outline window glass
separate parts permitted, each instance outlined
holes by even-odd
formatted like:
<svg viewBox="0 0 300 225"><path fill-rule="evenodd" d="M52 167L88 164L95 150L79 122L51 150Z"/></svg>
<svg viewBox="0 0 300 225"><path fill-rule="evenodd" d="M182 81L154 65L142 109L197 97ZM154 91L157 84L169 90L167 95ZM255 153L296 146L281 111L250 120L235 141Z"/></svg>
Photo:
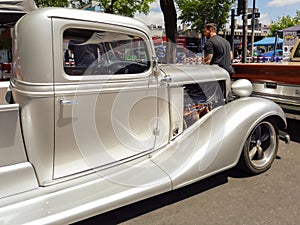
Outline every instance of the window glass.
<svg viewBox="0 0 300 225"><path fill-rule="evenodd" d="M218 81L200 83L188 84L184 85L184 110L183 124L184 130L190 126L200 119L209 112L214 109L225 104L224 100L225 96L226 85L224 80Z"/></svg>
<svg viewBox="0 0 300 225"><path fill-rule="evenodd" d="M104 31L97 31L81 29L68 29L64 31L63 38L64 70L69 75L102 75L125 74L131 74L142 73L149 69L149 56L146 50L146 43L141 37L120 33Z"/></svg>

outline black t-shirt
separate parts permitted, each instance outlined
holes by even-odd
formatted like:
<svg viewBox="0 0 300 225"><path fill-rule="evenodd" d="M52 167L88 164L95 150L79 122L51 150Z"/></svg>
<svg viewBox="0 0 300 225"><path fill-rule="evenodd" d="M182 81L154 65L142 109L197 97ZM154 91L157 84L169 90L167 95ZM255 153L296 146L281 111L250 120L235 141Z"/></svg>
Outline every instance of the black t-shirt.
<svg viewBox="0 0 300 225"><path fill-rule="evenodd" d="M209 38L205 44L204 48L205 52L205 55L212 54L213 54L213 56L210 64L216 64L228 71L229 75L233 73L233 69L231 65L231 61L230 54L231 48L229 42L225 39L217 35L215 35L210 38Z"/></svg>
<svg viewBox="0 0 300 225"><path fill-rule="evenodd" d="M71 41L69 44L69 49L74 51L74 57L75 65L78 67L89 67L98 57L98 49L97 51L98 46L94 44L88 44L82 45L81 46L82 42L76 41Z"/></svg>

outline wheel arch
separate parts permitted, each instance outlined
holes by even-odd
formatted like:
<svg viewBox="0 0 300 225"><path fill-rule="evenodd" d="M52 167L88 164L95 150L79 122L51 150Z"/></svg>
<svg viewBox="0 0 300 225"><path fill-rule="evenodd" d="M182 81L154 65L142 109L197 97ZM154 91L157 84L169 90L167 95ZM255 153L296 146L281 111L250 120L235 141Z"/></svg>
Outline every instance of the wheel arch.
<svg viewBox="0 0 300 225"><path fill-rule="evenodd" d="M284 119L278 115L272 115L265 118L265 120L267 120L273 124L278 130L285 130L287 127L286 120Z"/></svg>
<svg viewBox="0 0 300 225"><path fill-rule="evenodd" d="M248 137L251 133L254 128L261 122L265 120L269 121L277 129L277 133L280 130L285 130L287 126L286 118L284 113L280 106L273 102L269 100L261 98L253 97L245 97L247 98L242 98L234 101L232 105L230 102L227 106L227 116L229 113L231 117L244 117L238 121L240 122L239 126L244 128L246 132L238 131L230 131L230 135L234 137L239 137L240 139L239 144L235 145L237 149L235 153L233 153L237 155L234 158L230 167L234 167L238 164L241 154L242 154L244 145ZM252 111L247 111L247 115L243 111L243 107L252 107L256 109ZM227 125L233 122L232 121L228 121ZM241 105L241 106L237 108L237 105Z"/></svg>

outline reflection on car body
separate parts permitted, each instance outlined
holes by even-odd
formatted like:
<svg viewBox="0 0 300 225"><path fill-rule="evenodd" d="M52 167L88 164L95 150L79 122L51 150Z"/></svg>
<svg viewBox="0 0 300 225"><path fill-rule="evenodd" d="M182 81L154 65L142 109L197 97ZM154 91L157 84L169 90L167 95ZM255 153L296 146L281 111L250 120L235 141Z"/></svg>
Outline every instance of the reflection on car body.
<svg viewBox="0 0 300 225"><path fill-rule="evenodd" d="M286 128L286 118L281 108L272 101L251 97L252 85L248 80L242 79L232 82L227 72L216 65L158 64L149 29L146 25L131 18L82 10L55 8L44 8L29 13L20 19L14 29L14 54L19 57L13 58L14 68L10 82L4 83L1 90L3 102L0 106L1 133L0 152L0 180L0 222L7 224L68 224L156 195L177 189L238 165L244 171L251 174L259 174L270 168L276 156L281 132ZM92 61L83 65L76 62L74 47L92 45ZM67 63L65 55L66 50L75 63ZM29 29L44 35L32 35ZM80 55L84 55L86 48L81 48Z"/></svg>

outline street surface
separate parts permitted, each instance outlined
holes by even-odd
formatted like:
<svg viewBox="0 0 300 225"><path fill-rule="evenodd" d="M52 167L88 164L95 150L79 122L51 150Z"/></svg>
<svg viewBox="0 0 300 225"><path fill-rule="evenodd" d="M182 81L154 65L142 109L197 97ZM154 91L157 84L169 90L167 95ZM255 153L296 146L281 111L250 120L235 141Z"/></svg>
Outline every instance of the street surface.
<svg viewBox="0 0 300 225"><path fill-rule="evenodd" d="M147 225L236 225L300 225L300 121L292 120L288 120L289 132L292 138L292 142L288 145L284 144L281 140L277 157L271 169L260 175L249 177L245 176L235 169L224 172L181 189L154 197L89 219L76 224L78 225L87 224L91 225L96 224Z"/></svg>

